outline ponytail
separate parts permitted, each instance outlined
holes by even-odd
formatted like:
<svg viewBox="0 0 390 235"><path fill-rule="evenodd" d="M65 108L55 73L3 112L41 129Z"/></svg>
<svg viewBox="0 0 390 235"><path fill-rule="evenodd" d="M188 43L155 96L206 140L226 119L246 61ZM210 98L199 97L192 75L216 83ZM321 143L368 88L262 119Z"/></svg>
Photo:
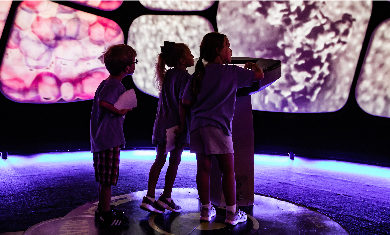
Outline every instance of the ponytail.
<svg viewBox="0 0 390 235"><path fill-rule="evenodd" d="M166 41L164 41L164 46L161 46L161 52L158 56L158 60L156 64L156 84L159 90L161 91L163 84L166 72L166 66L170 67L174 67L178 65L179 60L183 57L187 49L188 50L189 50L188 46L182 43L178 43Z"/></svg>
<svg viewBox="0 0 390 235"><path fill-rule="evenodd" d="M205 71L205 68L203 63L203 59L204 58L200 57L196 64L195 68L195 72L194 72L192 81L191 86L193 94L196 96L199 94L201 87L201 85Z"/></svg>
<svg viewBox="0 0 390 235"><path fill-rule="evenodd" d="M227 38L226 35L216 32L212 32L205 35L202 40L200 47L200 57L196 64L191 85L192 92L196 97L199 93L201 88L201 84L205 73L205 68L203 63L203 59L208 62L212 62L218 57L217 49L223 49L225 39Z"/></svg>
<svg viewBox="0 0 390 235"><path fill-rule="evenodd" d="M165 75L166 71L165 67L166 63L164 58L163 57L163 53L160 53L158 56L158 60L156 66L156 83L158 90L160 90L161 91L164 80Z"/></svg>

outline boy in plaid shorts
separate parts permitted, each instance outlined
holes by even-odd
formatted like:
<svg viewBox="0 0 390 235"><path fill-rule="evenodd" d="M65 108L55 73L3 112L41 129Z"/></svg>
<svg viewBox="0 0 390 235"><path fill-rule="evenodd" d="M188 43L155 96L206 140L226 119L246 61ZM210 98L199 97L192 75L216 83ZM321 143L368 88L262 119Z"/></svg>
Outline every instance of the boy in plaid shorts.
<svg viewBox="0 0 390 235"><path fill-rule="evenodd" d="M98 207L95 213L95 220L99 226L117 228L126 228L128 225L128 218L121 212L110 207L111 195L111 186L116 186L119 173L119 164L120 148L125 146L125 141L123 129L124 116L130 109L118 109L114 107L114 103L118 100L119 96L126 91L125 87L121 83L122 79L128 75L132 75L135 69L136 59L136 51L130 46L123 44L118 44L108 48L101 58L110 74L108 78L102 81L96 90L91 113L90 126L90 131L91 151L93 154L93 163L96 181L99 182L99 202Z"/></svg>

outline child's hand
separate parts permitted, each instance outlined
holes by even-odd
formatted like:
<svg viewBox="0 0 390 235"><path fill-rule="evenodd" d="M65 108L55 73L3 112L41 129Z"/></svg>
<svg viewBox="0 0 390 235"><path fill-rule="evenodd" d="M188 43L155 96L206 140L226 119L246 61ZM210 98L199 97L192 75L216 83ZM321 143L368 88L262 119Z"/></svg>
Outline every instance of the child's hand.
<svg viewBox="0 0 390 235"><path fill-rule="evenodd" d="M119 116L120 115L123 115L128 114L126 113L132 109L121 109L119 110L118 111Z"/></svg>
<svg viewBox="0 0 390 235"><path fill-rule="evenodd" d="M244 67L244 68L252 70L255 74L256 79L258 80L264 78L264 74L262 69L255 63L251 62L247 62Z"/></svg>
<svg viewBox="0 0 390 235"><path fill-rule="evenodd" d="M255 72L261 71L262 73L262 69L255 63L251 62L247 62L244 66L244 68L249 69Z"/></svg>
<svg viewBox="0 0 390 235"><path fill-rule="evenodd" d="M251 62L246 62L248 63L245 63L244 67L245 69L249 69L252 70L252 66L253 67L255 63Z"/></svg>
<svg viewBox="0 0 390 235"><path fill-rule="evenodd" d="M174 132L176 136L180 135L184 132L184 128L183 127L179 125L177 129L174 130Z"/></svg>
<svg viewBox="0 0 390 235"><path fill-rule="evenodd" d="M179 126L178 128L174 130L175 136L175 144L178 148L180 144L179 144L182 137L186 132L185 133L185 128L180 125Z"/></svg>

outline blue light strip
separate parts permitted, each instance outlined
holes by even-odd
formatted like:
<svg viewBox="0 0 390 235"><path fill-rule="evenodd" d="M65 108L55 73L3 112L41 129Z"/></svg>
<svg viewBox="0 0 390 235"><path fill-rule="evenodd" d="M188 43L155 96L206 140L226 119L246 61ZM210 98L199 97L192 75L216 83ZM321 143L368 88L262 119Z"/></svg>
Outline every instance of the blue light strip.
<svg viewBox="0 0 390 235"><path fill-rule="evenodd" d="M384 178L390 179L390 168L386 167L377 166L355 163L345 162L333 160L318 160L299 157L295 157L293 161L287 156L267 155L263 155L255 154L255 160L254 158L255 165L271 166L278 167L288 167L302 168L322 170L328 172L342 173L358 175L375 177Z"/></svg>
<svg viewBox="0 0 390 235"><path fill-rule="evenodd" d="M386 167L375 166L355 163L351 163L332 160L316 160L299 157L295 157L295 160L290 160L288 156L283 156L259 154L255 154L254 160L255 166L284 167L316 169L325 171L368 176L390 179L390 168ZM69 152L47 153L38 154L27 157L26 156L8 155L8 160L0 160L0 168L8 168L28 166L28 165L43 164L48 165L53 164L79 162L90 164L92 161L92 153L85 151L80 151L78 152ZM151 161L155 160L156 150L123 150L121 153L121 159L145 161ZM185 150L182 155L182 161L195 162L196 158L195 154Z"/></svg>

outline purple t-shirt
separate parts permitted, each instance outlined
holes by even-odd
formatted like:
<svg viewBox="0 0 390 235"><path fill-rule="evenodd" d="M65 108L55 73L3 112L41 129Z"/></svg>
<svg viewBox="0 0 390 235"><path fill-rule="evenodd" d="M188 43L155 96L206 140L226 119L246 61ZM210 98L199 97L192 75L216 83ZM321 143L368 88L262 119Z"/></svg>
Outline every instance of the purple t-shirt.
<svg viewBox="0 0 390 235"><path fill-rule="evenodd" d="M158 105L155 122L154 124L152 140L153 144L162 144L166 143L166 129L180 124L179 107L179 102L182 98L182 95L185 87L190 78L190 76L187 71L178 69L176 68L172 68L167 71L165 75L164 81L160 92ZM182 142L185 143L187 142L184 135Z"/></svg>
<svg viewBox="0 0 390 235"><path fill-rule="evenodd" d="M234 65L212 64L208 64L205 68L205 73L201 85L200 91L196 98L194 96L191 87L191 82L188 83L184 91L183 100L191 101L191 120L190 131L192 131L202 127L211 125L222 129L226 135L231 135L231 124L233 117L235 105L237 88L239 88L251 86L254 80L254 72Z"/></svg>
<svg viewBox="0 0 390 235"><path fill-rule="evenodd" d="M91 152L98 152L119 146L124 147L125 141L123 130L123 124L124 120L123 116L113 113L104 108L100 107L99 104L100 101L104 101L108 103L113 104L118 100L119 96L125 92L126 90L122 83L118 80L114 79L107 79L102 81L96 90L91 113L90 126L90 132Z"/></svg>

